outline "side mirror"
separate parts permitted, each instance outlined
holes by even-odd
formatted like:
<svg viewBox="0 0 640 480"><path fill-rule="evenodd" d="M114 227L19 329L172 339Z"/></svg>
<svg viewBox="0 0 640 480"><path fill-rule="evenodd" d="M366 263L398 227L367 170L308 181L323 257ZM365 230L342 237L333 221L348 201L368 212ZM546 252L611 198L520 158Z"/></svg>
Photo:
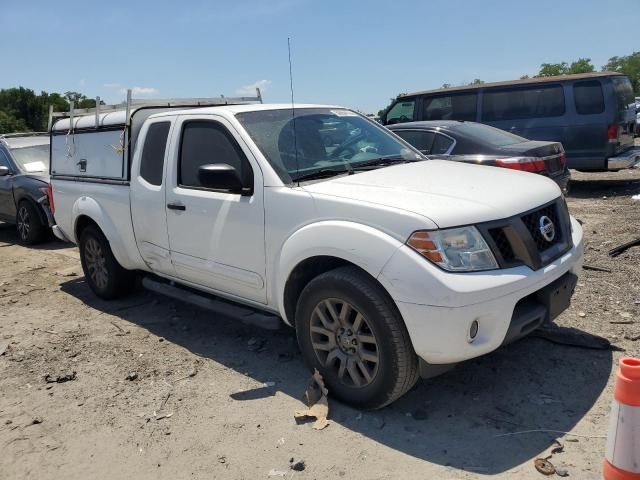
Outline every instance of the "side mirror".
<svg viewBox="0 0 640 480"><path fill-rule="evenodd" d="M198 178L202 187L220 190L226 190L232 193L245 193L243 182L238 171L232 165L220 163L221 164L208 164L200 166L198 173Z"/></svg>
<svg viewBox="0 0 640 480"><path fill-rule="evenodd" d="M11 172L9 168L5 166L0 166L0 177L9 175Z"/></svg>

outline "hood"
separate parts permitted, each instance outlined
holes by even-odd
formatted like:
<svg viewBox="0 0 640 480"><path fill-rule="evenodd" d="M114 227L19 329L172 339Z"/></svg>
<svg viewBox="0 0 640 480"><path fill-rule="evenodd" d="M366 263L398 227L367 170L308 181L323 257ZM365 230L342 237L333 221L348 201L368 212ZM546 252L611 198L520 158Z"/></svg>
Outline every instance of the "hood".
<svg viewBox="0 0 640 480"><path fill-rule="evenodd" d="M32 172L30 173L26 173L22 175L26 178L29 178L41 181L45 183L49 183L50 178L48 173L44 172Z"/></svg>
<svg viewBox="0 0 640 480"><path fill-rule="evenodd" d="M429 160L413 163L401 164L305 185L304 188L319 200L322 195L344 198L394 208L426 217L442 228L472 224L506 218L535 208L560 196L559 187L551 180L540 175L486 166L473 165L441 160Z"/></svg>

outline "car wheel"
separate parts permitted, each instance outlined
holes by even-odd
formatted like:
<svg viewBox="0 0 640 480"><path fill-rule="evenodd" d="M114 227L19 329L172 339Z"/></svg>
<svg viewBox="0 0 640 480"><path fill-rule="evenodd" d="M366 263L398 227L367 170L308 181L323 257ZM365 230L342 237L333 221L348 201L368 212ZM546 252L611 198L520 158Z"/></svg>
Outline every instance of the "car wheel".
<svg viewBox="0 0 640 480"><path fill-rule="evenodd" d="M296 313L297 339L307 364L321 373L329 389L330 394L346 403L366 409L381 408L393 402L413 387L418 378L418 361L402 318L394 303L377 281L356 267L343 267L322 274L311 281L303 290L298 301Z"/></svg>
<svg viewBox="0 0 640 480"><path fill-rule="evenodd" d="M47 227L43 223L36 207L28 201L24 200L18 204L18 209L16 215L16 226L19 242L25 245L32 245L43 241L47 233Z"/></svg>
<svg viewBox="0 0 640 480"><path fill-rule="evenodd" d="M86 281L93 292L99 297L105 299L114 299L132 291L135 285L135 273L125 269L118 263L113 254L108 241L102 232L94 226L88 226L81 232L79 245L81 262Z"/></svg>

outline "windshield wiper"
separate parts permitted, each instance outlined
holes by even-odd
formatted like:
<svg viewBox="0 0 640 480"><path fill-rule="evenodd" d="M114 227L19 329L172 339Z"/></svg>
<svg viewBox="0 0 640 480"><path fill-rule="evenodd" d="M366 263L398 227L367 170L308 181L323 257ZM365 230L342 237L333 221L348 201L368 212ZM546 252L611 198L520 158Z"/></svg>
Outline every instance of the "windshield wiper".
<svg viewBox="0 0 640 480"><path fill-rule="evenodd" d="M382 157L353 165L352 167L354 171L369 170L376 168L390 165L398 163L408 163L423 160L419 158L413 159L407 159L403 157L397 156L392 156L390 157Z"/></svg>
<svg viewBox="0 0 640 480"><path fill-rule="evenodd" d="M303 181L307 180L327 178L341 174L353 174L353 168L323 168L309 173L299 175L291 179L295 182Z"/></svg>

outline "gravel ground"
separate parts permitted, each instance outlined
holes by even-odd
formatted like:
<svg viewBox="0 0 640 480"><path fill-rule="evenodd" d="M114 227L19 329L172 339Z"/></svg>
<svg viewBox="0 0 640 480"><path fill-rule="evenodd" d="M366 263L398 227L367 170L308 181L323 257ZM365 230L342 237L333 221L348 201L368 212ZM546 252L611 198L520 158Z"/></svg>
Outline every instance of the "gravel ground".
<svg viewBox="0 0 640 480"><path fill-rule="evenodd" d="M579 479L599 479L616 363L623 354L640 356L640 311L640 247L611 259L607 250L640 235L640 203L630 198L640 192L640 169L625 172L597 174L574 173L569 210L584 223L586 243L585 264L608 269L612 272L584 271L571 307L556 320L567 332L588 332L582 339L597 346L598 335L609 340L615 349L597 350L572 347L532 337L462 365L444 376L423 382L394 405L377 412L361 412L330 400L330 427L315 432L309 424L296 425L293 416L309 380L291 330L265 332L144 291L113 303L95 299L84 282L76 249L55 241L30 250L16 245L12 226L0 226L0 479L166 478L227 479L288 478L409 479L542 478L532 465L535 458L548 455L558 439L565 448L549 460ZM289 459L305 460L305 471L289 470ZM540 428L559 432L517 433Z"/></svg>

